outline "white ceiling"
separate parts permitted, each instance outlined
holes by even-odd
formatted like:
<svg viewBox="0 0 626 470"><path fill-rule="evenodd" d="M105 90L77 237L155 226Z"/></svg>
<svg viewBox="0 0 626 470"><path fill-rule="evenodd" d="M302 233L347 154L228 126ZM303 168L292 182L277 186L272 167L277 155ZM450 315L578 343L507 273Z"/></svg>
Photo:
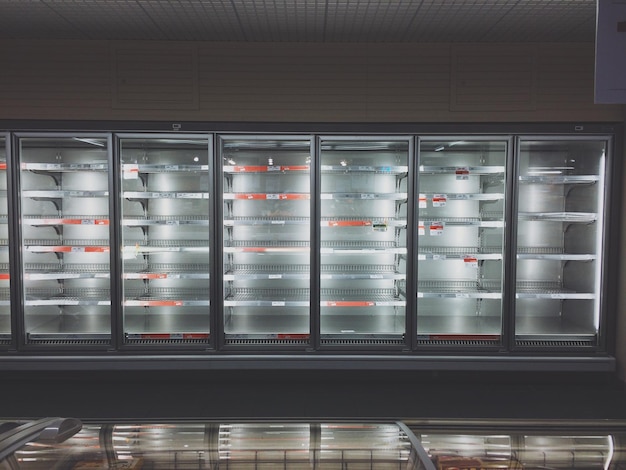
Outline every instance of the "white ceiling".
<svg viewBox="0 0 626 470"><path fill-rule="evenodd" d="M189 41L397 42L593 42L595 35L596 0L0 0L0 39L154 40Z"/></svg>

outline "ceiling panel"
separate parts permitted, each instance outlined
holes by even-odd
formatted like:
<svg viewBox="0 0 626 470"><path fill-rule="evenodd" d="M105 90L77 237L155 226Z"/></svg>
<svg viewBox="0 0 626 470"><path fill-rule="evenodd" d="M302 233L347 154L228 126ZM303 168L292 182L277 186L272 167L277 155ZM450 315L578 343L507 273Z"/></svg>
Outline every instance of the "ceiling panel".
<svg viewBox="0 0 626 470"><path fill-rule="evenodd" d="M381 42L593 42L595 35L596 0L0 0L0 39L66 39L208 41Z"/></svg>

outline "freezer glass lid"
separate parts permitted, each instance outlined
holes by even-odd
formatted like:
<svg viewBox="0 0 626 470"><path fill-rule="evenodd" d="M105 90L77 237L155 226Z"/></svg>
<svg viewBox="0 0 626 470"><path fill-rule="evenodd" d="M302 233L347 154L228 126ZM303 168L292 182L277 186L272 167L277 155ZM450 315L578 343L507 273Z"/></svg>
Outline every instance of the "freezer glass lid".
<svg viewBox="0 0 626 470"><path fill-rule="evenodd" d="M626 442L626 422L616 421L588 422L550 421L442 421L432 420L421 422L299 421L210 421L85 423L69 418L47 418L35 421L0 420L0 470L59 469L83 470L116 469L405 469L451 470L490 469L624 469Z"/></svg>
<svg viewBox="0 0 626 470"><path fill-rule="evenodd" d="M66 469L79 470L112 469L200 469L235 468L240 469L277 468L394 468L411 469L434 468L405 426L400 423L356 423L260 422L250 423L204 422L93 424L76 425L77 420L69 420L73 427L60 418L29 423L10 423L5 425L6 432L0 435L0 445L7 449L1 454L0 469ZM57 435L56 431L63 430L63 435Z"/></svg>

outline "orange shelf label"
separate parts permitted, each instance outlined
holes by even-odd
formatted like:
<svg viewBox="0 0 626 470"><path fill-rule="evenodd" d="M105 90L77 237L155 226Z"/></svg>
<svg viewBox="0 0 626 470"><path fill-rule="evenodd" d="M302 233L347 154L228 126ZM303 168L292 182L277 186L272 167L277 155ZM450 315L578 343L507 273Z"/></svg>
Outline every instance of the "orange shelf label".
<svg viewBox="0 0 626 470"><path fill-rule="evenodd" d="M72 225L109 225L109 219L59 219L61 224ZM52 221L55 219L44 219L47 221Z"/></svg>
<svg viewBox="0 0 626 470"><path fill-rule="evenodd" d="M43 247L38 247L37 251L45 252L82 253L107 253L110 251L110 247L98 246L41 246Z"/></svg>
<svg viewBox="0 0 626 470"><path fill-rule="evenodd" d="M168 277L166 273L127 273L122 276L126 279L165 279Z"/></svg>
<svg viewBox="0 0 626 470"><path fill-rule="evenodd" d="M353 221L330 221L326 222L327 226L332 227L348 227L367 226L371 226L372 222L368 220L358 220Z"/></svg>

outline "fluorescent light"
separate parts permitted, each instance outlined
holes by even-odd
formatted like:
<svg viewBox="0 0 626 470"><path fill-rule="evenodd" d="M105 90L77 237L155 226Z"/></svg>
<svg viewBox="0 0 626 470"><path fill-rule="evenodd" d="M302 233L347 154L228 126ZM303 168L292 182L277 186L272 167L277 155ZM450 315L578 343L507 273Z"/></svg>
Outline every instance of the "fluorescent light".
<svg viewBox="0 0 626 470"><path fill-rule="evenodd" d="M104 143L100 141L95 139L83 138L74 137L73 139L77 141L100 147L105 147Z"/></svg>

